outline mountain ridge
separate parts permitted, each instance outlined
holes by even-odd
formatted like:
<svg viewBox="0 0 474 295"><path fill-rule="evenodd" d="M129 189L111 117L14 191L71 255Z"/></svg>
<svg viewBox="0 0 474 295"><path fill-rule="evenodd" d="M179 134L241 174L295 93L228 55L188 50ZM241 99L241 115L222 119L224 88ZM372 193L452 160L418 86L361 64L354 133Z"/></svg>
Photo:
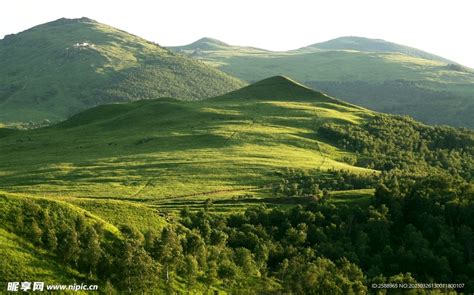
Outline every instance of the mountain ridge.
<svg viewBox="0 0 474 295"><path fill-rule="evenodd" d="M57 20L39 25L14 35L9 35L0 41L0 122L54 120L61 120L80 110L107 102L126 101L170 96L186 99L194 99L222 94L245 85L242 81L207 65L184 56L178 55L155 43L88 18L70 19L61 18Z"/></svg>
<svg viewBox="0 0 474 295"><path fill-rule="evenodd" d="M315 43L294 49L279 51L271 50L250 46L231 45L218 39L208 37L204 37L186 45L176 46L166 46L174 51L177 50L189 50L193 49L204 50L233 50L236 48L248 48L271 53L293 53L297 52L304 53L308 53L320 50L352 50L364 52L376 52L399 53L405 54L416 57L439 61L446 63L459 65L459 63L417 48L399 44L381 39L356 36L343 36L320 42Z"/></svg>
<svg viewBox="0 0 474 295"><path fill-rule="evenodd" d="M393 52L405 54L412 56L454 64L458 63L434 54L408 46L402 45L382 39L378 39L355 36L344 36L316 43L297 49L297 51L304 51L312 49L329 50L353 50L367 52L385 52L389 53Z"/></svg>
<svg viewBox="0 0 474 295"><path fill-rule="evenodd" d="M410 116L426 124L445 125L474 128L474 121L470 113L474 112L474 70L468 68L449 60L418 49L382 40L359 37L341 37L298 49L282 52L262 51L236 46L210 50L187 50L186 46L169 48L194 58L250 83L275 75L287 75L313 88L353 104L380 112Z"/></svg>

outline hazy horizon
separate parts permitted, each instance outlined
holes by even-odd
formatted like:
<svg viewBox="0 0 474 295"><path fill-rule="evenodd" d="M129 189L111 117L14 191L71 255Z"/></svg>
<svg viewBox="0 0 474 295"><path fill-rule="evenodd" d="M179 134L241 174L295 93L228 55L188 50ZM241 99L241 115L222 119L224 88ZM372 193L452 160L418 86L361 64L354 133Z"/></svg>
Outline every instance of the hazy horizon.
<svg viewBox="0 0 474 295"><path fill-rule="evenodd" d="M344 36L354 36L385 40L426 51L474 68L474 42L468 37L471 33L471 1L444 2L418 1L414 3L409 1L383 2L370 0L360 1L356 3L340 0L329 3L314 3L314 1L261 1L257 3L247 0L237 2L231 1L224 3L207 0L199 3L182 0L165 3L149 3L143 0L135 0L131 6L129 1L96 1L86 0L79 3L70 3L53 0L47 0L40 3L28 0L21 0L3 5L4 16L0 19L0 39L9 34L14 34L43 23L49 22L63 17L70 18L87 17L118 28L165 46L173 46L186 45L204 37L214 38L232 45L249 46L275 51L282 51L295 49Z"/></svg>

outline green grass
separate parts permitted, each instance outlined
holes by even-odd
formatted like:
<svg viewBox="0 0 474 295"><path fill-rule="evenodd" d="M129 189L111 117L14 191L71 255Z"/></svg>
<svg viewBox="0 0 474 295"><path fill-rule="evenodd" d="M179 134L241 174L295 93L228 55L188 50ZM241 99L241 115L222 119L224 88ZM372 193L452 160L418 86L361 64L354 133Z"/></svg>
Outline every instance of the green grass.
<svg viewBox="0 0 474 295"><path fill-rule="evenodd" d="M288 78L279 76L264 80L234 92L200 101L187 101L165 98L99 106L82 112L59 124L32 130L16 130L0 129L0 192L0 219L0 232L0 254L12 258L5 263L18 266L29 260L38 262L19 269L5 268L7 278L44 272L45 277L60 280L69 278L70 270L54 264L53 253L39 252L21 238L10 233L14 226L11 216L26 202L33 202L52 213L56 212L66 222L74 222L78 216L84 216L89 224L101 222L113 238L121 238L118 228L125 223L145 232L150 230L158 232L166 225L177 225L180 211L186 208L193 212L205 209L212 214L236 214L255 206L288 209L315 201L305 197L272 197L272 187L281 182L281 175L276 174L289 168L306 171L313 176L328 177L327 170L342 169L361 174L375 171L345 163L356 155L340 148L325 140L317 131L321 124L331 122L346 126L363 124L374 117L376 113L344 102L308 88ZM367 206L373 198L374 189L331 192L328 202L336 205ZM279 282L271 278L259 280L254 277L248 279L248 289L265 288L271 292L280 288ZM175 288L185 292L188 286L179 278L173 283ZM205 292L205 282L199 282L193 289ZM213 288L229 289L225 282L217 282Z"/></svg>
<svg viewBox="0 0 474 295"><path fill-rule="evenodd" d="M81 113L58 125L46 128L15 133L4 138L0 144L2 151L0 158L0 188L7 191L50 196L128 199L137 201L163 199L189 195L204 195L218 191L253 189L270 184L276 179L273 173L287 167L307 170L318 169L343 169L362 172L371 170L352 166L342 161L350 154L322 141L314 131L324 122L338 122L346 124L358 124L373 116L370 111L346 104L294 83L286 78L277 77L269 80L268 98L253 98L251 92L260 93L264 87L260 84L218 98L195 102L186 102L169 99L142 101L129 104L101 106Z"/></svg>
<svg viewBox="0 0 474 295"><path fill-rule="evenodd" d="M431 124L444 124L474 128L474 121L471 114L474 109L474 87L474 71L460 66L453 66L451 61L416 49L380 40L352 37L345 37L287 52L275 52L252 48L227 45L216 40L204 39L186 46L172 47L171 49L203 61L247 82L253 82L275 75L288 75L314 88L350 102L378 111L412 116L416 119Z"/></svg>
<svg viewBox="0 0 474 295"><path fill-rule="evenodd" d="M5 282L43 282L46 284L61 284L70 285L74 283L95 283L84 275L71 268L59 263L53 252L49 252L31 243L25 238L15 234L13 232L18 230L19 225L11 221L18 217L19 211L26 204L35 204L55 215L60 212L69 218L62 222L69 222L79 215L84 216L87 223L99 223L103 225L104 230L115 235L119 235L118 229L114 226L93 214L69 203L47 198L5 193L0 193L0 258L0 270L1 286L2 290L6 290ZM70 292L68 291L63 294L86 294L83 292Z"/></svg>
<svg viewBox="0 0 474 295"><path fill-rule="evenodd" d="M80 19L62 19L41 25L15 35L6 36L0 43L0 122L11 124L19 121L62 120L79 111L96 105L118 101L129 101L170 96L185 99L194 99L218 95L238 88L245 84L240 81L202 63L174 54L158 45L117 29L85 18ZM74 45L86 42L90 45L79 47Z"/></svg>
<svg viewBox="0 0 474 295"><path fill-rule="evenodd" d="M166 98L100 106L84 111L61 123L48 127L31 130L3 130L0 146L0 191L0 216L8 220L0 226L1 253L12 257L10 264L17 265L37 258L39 262L20 269L20 273L42 273L59 281L69 276L68 270L61 271L55 263L53 253L37 252L28 243L9 233L13 228L11 215L26 202L33 202L51 212L74 218L83 215L88 223L101 222L107 231L120 238L118 228L125 223L145 232L150 231L159 232L163 227L177 222L179 212L184 208L194 211L206 209L213 214L235 214L255 206L286 209L312 202L307 198L277 198L272 196L272 187L281 180L276 173L289 167L308 171L313 174L324 173L329 169L345 169L357 173L367 173L373 170L348 165L343 160L354 155L321 139L316 130L322 123L362 124L374 116L373 112L343 102L312 90L285 77L273 77L237 91L201 101L185 101ZM330 198L334 203L343 202L359 205L370 198L370 192L356 191L341 198ZM251 284L268 284L270 289L279 287L278 282L255 281ZM9 278L17 276L17 270L5 268ZM186 290L186 285L177 280L175 288ZM204 284L199 283L194 289L205 290ZM223 282L215 287L226 289Z"/></svg>
<svg viewBox="0 0 474 295"><path fill-rule="evenodd" d="M87 221L91 223L98 223L102 224L104 229L112 234L119 235L119 231L117 227L103 219L84 209L74 205L70 202L65 202L57 198L53 198L41 196L8 193L9 192L0 192L0 216L2 219L6 218L20 208L27 202L35 203L43 208L47 207L54 211L57 207L65 211L71 216L76 216L80 215L86 218ZM4 219L2 225L3 229L11 230L14 228L8 228L7 223Z"/></svg>
<svg viewBox="0 0 474 295"><path fill-rule="evenodd" d="M2 286L2 290L6 290L5 282L22 282L26 281L35 282L43 282L53 284L72 284L79 281L86 280L76 272L56 262L44 250L38 250L35 246L16 235L7 231L0 227L0 258L0 274Z"/></svg>
<svg viewBox="0 0 474 295"><path fill-rule="evenodd" d="M151 230L158 232L165 226L167 225L166 216L161 212L146 205L134 203L128 201L110 200L100 200L85 198L65 198L64 200L84 209L93 214L105 220L118 227L126 224L134 227L143 232Z"/></svg>
<svg viewBox="0 0 474 295"><path fill-rule="evenodd" d="M330 193L330 197L328 201L335 204L345 204L354 205L365 206L369 204L374 195L374 189L357 189L359 190L338 191L334 191Z"/></svg>

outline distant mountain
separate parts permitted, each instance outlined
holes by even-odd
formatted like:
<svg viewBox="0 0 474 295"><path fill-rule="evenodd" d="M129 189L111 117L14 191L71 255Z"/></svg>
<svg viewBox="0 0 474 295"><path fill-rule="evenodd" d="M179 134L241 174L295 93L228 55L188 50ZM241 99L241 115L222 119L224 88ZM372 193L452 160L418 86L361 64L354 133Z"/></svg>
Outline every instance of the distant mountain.
<svg viewBox="0 0 474 295"><path fill-rule="evenodd" d="M243 55L243 56L254 55L265 55L272 52L271 51L263 49L253 47L243 46L238 46L230 45L224 42L220 41L216 39L206 37L198 40L188 45L181 46L167 47L173 51L190 55L195 58L204 60L208 63L218 62L212 65L216 66L220 65L220 61L216 60L211 57L211 59L206 59L209 53L216 54L224 58L228 52L229 57Z"/></svg>
<svg viewBox="0 0 474 295"><path fill-rule="evenodd" d="M374 52L399 53L415 57L455 64L455 62L449 60L439 56L414 48L390 42L380 39L374 39L352 36L345 37L342 37L304 47L298 50L304 52L314 50L350 50L364 52Z"/></svg>
<svg viewBox="0 0 474 295"><path fill-rule="evenodd" d="M51 120L63 119L83 109L105 103L172 96L183 99L193 99L218 95L243 86L243 82L202 63L174 53L156 44L115 28L97 22L88 18L68 19L64 18L35 27L15 35L9 35L0 41L0 122Z"/></svg>
<svg viewBox="0 0 474 295"><path fill-rule="evenodd" d="M180 50L210 50L223 49L231 47L231 46L226 43L223 42L216 39L204 37L188 45L184 46L180 46L174 47L175 49Z"/></svg>
<svg viewBox="0 0 474 295"><path fill-rule="evenodd" d="M474 71L447 59L413 48L381 40L356 37L342 37L336 39L285 52L275 52L249 47L230 46L218 40L205 38L186 46L170 47L171 50L178 51L216 67L225 72L250 83L275 75L288 75L330 95L378 111L411 116L423 122L431 124L443 124L474 128L474 86Z"/></svg>

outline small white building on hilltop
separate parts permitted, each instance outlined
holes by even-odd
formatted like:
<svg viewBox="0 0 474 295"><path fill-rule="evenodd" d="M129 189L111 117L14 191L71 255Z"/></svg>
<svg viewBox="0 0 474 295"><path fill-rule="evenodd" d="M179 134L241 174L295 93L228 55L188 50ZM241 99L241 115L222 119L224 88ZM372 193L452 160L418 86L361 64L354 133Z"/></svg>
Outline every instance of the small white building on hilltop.
<svg viewBox="0 0 474 295"><path fill-rule="evenodd" d="M77 43L73 45L75 48L79 48L94 47L94 44L93 44L86 42L82 42L84 43Z"/></svg>

